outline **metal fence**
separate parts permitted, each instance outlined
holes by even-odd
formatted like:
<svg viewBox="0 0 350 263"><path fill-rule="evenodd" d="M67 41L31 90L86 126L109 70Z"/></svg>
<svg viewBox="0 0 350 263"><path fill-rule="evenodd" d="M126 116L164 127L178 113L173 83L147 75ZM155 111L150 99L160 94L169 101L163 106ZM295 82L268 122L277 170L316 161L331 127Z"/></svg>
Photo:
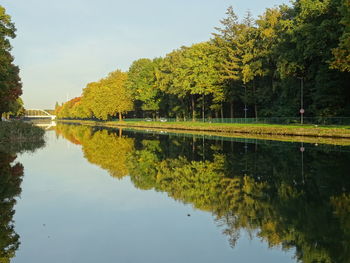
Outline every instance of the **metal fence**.
<svg viewBox="0 0 350 263"><path fill-rule="evenodd" d="M215 123L225 123L248 124L284 124L299 125L301 122L300 118L296 117L271 117L267 118L216 118L196 119L196 122ZM304 117L303 124L316 125L335 125L350 126L350 117ZM160 122L192 122L192 119L182 120L184 119L166 118L153 119L149 118L143 118L139 119L125 119L125 121L146 121L153 122L151 121Z"/></svg>

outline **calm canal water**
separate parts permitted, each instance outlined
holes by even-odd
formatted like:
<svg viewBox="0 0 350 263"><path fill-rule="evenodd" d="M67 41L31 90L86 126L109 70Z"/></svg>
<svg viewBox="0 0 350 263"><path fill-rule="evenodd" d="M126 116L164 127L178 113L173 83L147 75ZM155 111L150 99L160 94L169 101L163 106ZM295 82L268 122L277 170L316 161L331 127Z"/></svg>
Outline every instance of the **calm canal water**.
<svg viewBox="0 0 350 263"><path fill-rule="evenodd" d="M231 139L175 134L94 128L79 126L58 125L55 131L47 131L46 146L35 151L17 154L1 152L1 184L0 261L6 258L16 263L109 262L133 263L228 262L266 262L270 263L297 262L349 262L350 256L350 147L342 147L243 139Z"/></svg>

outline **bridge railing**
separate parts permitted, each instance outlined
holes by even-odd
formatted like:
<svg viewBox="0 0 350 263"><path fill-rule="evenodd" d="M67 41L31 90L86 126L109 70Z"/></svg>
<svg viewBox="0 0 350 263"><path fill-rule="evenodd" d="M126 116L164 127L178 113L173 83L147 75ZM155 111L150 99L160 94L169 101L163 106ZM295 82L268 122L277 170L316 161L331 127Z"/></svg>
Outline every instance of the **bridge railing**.
<svg viewBox="0 0 350 263"><path fill-rule="evenodd" d="M48 118L55 119L56 117L56 116L49 113L45 110L37 109L29 109L25 111L25 118Z"/></svg>

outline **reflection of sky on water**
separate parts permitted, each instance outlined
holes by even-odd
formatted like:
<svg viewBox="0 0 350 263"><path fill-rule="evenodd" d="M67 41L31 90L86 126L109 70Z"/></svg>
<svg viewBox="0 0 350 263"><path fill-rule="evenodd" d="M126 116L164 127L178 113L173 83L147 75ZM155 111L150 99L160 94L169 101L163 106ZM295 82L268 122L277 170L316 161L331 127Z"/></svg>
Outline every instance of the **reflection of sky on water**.
<svg viewBox="0 0 350 263"><path fill-rule="evenodd" d="M56 139L53 131L49 132L47 147L32 154L23 154L17 159L25 166L25 174L22 186L22 193L17 205L15 217L16 231L21 237L21 245L13 262L17 263L28 262L85 262L248 262L292 262L292 252L286 253L276 249L270 250L265 243L261 243L256 239L251 240L244 234L234 249L229 246L226 236L221 233L222 229L217 227L213 217L209 213L193 210L190 205L184 205L167 197L167 193L159 193L152 190L144 191L136 189L127 177L121 180L114 179L105 171L91 164L84 158L80 147L72 144L63 139Z"/></svg>

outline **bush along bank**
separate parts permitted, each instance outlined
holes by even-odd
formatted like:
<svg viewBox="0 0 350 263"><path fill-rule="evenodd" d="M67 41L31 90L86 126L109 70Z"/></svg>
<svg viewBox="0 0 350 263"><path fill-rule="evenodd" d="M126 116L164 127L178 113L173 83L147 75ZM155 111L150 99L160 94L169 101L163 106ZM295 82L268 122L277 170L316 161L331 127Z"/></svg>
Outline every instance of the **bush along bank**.
<svg viewBox="0 0 350 263"><path fill-rule="evenodd" d="M11 142L26 142L43 140L44 138L45 131L42 129L31 124L22 122L20 121L14 121L10 122L0 122L0 143Z"/></svg>

